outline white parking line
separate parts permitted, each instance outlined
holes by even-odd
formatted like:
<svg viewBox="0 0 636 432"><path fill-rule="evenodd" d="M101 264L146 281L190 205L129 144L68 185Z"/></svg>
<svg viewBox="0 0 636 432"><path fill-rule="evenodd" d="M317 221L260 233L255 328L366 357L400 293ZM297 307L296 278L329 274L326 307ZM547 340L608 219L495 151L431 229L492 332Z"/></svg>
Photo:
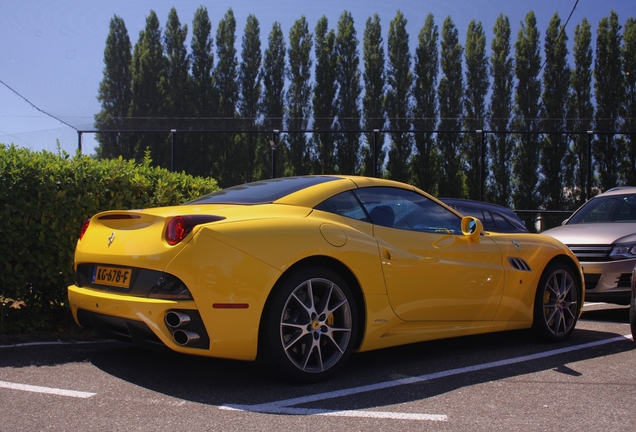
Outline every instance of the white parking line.
<svg viewBox="0 0 636 432"><path fill-rule="evenodd" d="M345 389L261 404L249 405L224 405L219 407L220 409L248 411L261 413L307 415L317 415L401 419L447 421L447 416L435 414L392 413L356 410L352 411L339 411L320 409L292 408L297 405L348 396L361 393L380 390L398 386L417 383L464 373L473 372L544 358L625 340L632 339L632 335L625 335L608 339L557 349L519 357L448 370L412 377Z"/></svg>
<svg viewBox="0 0 636 432"><path fill-rule="evenodd" d="M96 395L96 393L85 392L38 386L27 385L23 384L19 384L2 381L0 381L0 388L4 388L38 393L51 394L65 396L79 398L89 398Z"/></svg>
<svg viewBox="0 0 636 432"><path fill-rule="evenodd" d="M269 406L265 406L268 404L258 405L227 405L219 406L219 409L225 410L244 411L273 414L298 415L316 415L340 417L374 418L383 419L417 420L440 421L447 421L447 416L438 414L426 414L395 412L384 412L360 410L351 410L339 411L319 409L293 408L286 406L280 406L273 403ZM258 406L258 410L253 408Z"/></svg>

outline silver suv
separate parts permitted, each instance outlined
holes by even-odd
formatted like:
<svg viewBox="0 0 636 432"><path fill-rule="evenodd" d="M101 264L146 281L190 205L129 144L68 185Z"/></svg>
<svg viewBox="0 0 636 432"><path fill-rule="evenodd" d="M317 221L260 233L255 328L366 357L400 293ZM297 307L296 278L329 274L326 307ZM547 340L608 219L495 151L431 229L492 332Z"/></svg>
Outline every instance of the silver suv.
<svg viewBox="0 0 636 432"><path fill-rule="evenodd" d="M582 206L561 226L542 232L555 238L569 247L579 260L585 276L586 294L586 301L608 302L626 305L630 303L631 295L631 275L636 262L636 187L617 187L609 190L592 198Z"/></svg>

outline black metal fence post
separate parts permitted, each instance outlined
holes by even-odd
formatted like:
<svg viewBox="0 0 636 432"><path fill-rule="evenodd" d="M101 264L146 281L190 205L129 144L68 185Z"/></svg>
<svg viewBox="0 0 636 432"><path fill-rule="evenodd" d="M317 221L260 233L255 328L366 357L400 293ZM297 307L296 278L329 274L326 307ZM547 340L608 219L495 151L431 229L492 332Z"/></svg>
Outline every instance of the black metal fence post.
<svg viewBox="0 0 636 432"><path fill-rule="evenodd" d="M485 166L486 168L485 159L485 134L483 130L476 130L476 133L481 137L480 144L480 201L484 201L485 176Z"/></svg>
<svg viewBox="0 0 636 432"><path fill-rule="evenodd" d="M176 129L171 129L171 172L174 172L174 168L175 146L175 141Z"/></svg>
<svg viewBox="0 0 636 432"><path fill-rule="evenodd" d="M280 131L278 130L273 130L272 133L272 139L270 140L271 152L271 167L272 171L271 178L276 178L276 165L277 145L278 135Z"/></svg>
<svg viewBox="0 0 636 432"><path fill-rule="evenodd" d="M377 146L379 133L379 129L374 129L373 132L373 138L374 136L373 143L373 177L376 178L377 176Z"/></svg>

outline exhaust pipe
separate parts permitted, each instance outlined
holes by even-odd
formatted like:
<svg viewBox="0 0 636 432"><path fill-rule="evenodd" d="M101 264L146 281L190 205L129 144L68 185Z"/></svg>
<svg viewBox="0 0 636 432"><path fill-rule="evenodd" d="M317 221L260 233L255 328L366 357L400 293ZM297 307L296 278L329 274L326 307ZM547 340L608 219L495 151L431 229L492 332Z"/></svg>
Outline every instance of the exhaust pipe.
<svg viewBox="0 0 636 432"><path fill-rule="evenodd" d="M174 329L186 326L190 323L191 319L188 315L180 312L172 311L168 311L165 317L165 321L166 325Z"/></svg>
<svg viewBox="0 0 636 432"><path fill-rule="evenodd" d="M181 346L187 346L195 344L199 341L200 337L197 333L192 332L180 329L177 329L173 334L173 338L176 343Z"/></svg>

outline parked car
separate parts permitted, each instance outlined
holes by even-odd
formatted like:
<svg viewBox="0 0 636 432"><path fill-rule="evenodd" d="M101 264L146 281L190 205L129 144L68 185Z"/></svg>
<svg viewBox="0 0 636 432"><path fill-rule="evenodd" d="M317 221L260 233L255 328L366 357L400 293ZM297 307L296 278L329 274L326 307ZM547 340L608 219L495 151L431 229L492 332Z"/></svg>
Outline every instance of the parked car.
<svg viewBox="0 0 636 432"><path fill-rule="evenodd" d="M559 240L568 246L577 257L584 271L586 290L586 300L627 305L630 301L631 294L630 283L633 268L636 263L636 187L618 187L593 197L581 207L559 227L542 232Z"/></svg>
<svg viewBox="0 0 636 432"><path fill-rule="evenodd" d="M463 216L426 193L403 183L373 178L331 175L271 179L228 188L173 207L98 213L83 224L75 255L76 282L67 289L72 312L79 325L94 329L108 337L126 340L148 347L167 347L177 352L243 360L258 360L273 374L292 381L311 382L323 380L341 368L353 350L365 351L427 340L527 328L545 340L560 341L570 337L584 304L583 276L575 256L562 243L543 235L484 233L481 222L475 217Z"/></svg>
<svg viewBox="0 0 636 432"><path fill-rule="evenodd" d="M478 217L483 224L485 231L511 233L518 233L529 232L524 223L513 211L506 207L500 205L479 201L454 198L440 198L441 201L455 209L463 215Z"/></svg>
<svg viewBox="0 0 636 432"><path fill-rule="evenodd" d="M632 338L636 343L636 268L635 266L633 271L632 269L632 300L629 306L629 325L632 330Z"/></svg>

